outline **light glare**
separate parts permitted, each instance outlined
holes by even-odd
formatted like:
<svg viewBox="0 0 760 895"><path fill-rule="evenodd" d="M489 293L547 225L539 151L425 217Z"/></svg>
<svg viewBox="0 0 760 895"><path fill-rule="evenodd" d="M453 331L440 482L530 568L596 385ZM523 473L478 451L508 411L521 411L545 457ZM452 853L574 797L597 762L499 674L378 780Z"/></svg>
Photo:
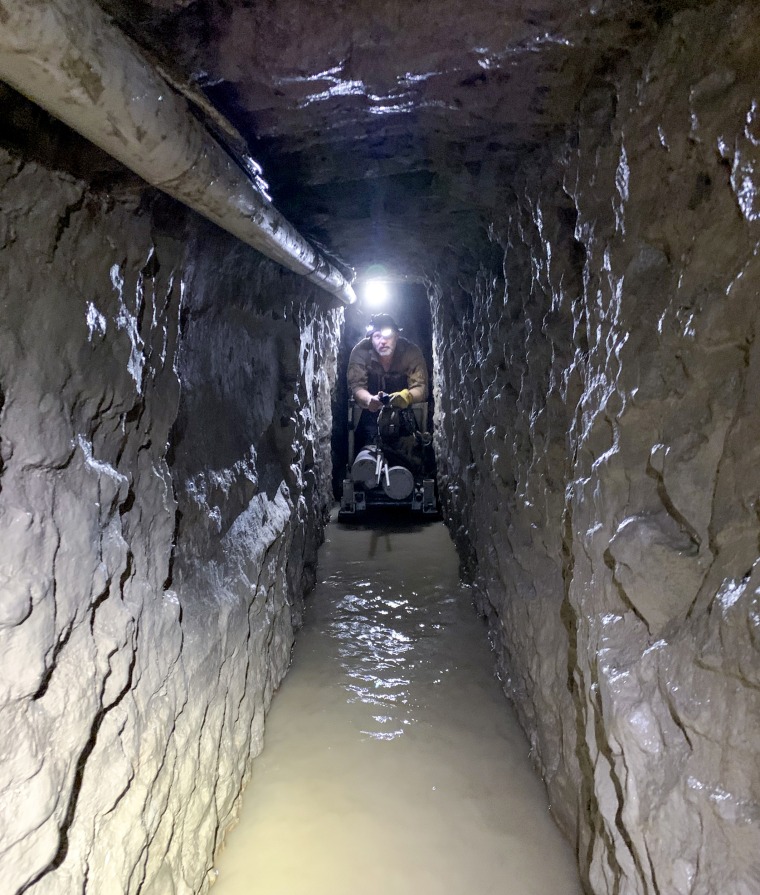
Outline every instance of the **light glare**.
<svg viewBox="0 0 760 895"><path fill-rule="evenodd" d="M379 308L386 304L389 296L388 284L384 281L380 280L368 280L365 285L364 290L364 298L368 306L375 308Z"/></svg>

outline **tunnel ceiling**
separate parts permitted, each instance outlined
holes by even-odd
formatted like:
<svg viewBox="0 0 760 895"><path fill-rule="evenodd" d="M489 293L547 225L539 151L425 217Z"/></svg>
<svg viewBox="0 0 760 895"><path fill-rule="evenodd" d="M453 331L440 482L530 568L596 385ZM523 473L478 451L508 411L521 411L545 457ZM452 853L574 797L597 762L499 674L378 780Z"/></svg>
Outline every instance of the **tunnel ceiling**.
<svg viewBox="0 0 760 895"><path fill-rule="evenodd" d="M361 271L374 261L387 264L391 272L416 275L448 256L461 258L479 240L508 193L512 173L519 163L566 131L583 91L624 53L650 36L674 11L697 2L653 2L646 0L409 0L227 0L101 0L117 22L179 80L198 89L243 135L252 156L262 164L274 203L306 234Z"/></svg>

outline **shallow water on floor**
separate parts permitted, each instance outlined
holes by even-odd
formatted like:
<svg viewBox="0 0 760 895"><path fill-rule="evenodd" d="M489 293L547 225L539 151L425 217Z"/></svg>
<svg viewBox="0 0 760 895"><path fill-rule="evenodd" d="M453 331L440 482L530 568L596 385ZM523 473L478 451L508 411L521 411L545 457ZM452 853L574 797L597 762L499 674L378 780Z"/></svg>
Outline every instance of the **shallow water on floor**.
<svg viewBox="0 0 760 895"><path fill-rule="evenodd" d="M229 834L213 895L496 895L580 895L572 850L552 823L543 786L530 767L528 746L495 679L484 624L474 613L468 590L459 583L456 554L443 524L349 527L331 523L320 556L319 583L308 601L305 625L298 637L291 669L273 703L267 720L264 751L254 764L253 777L245 794L240 824Z"/></svg>

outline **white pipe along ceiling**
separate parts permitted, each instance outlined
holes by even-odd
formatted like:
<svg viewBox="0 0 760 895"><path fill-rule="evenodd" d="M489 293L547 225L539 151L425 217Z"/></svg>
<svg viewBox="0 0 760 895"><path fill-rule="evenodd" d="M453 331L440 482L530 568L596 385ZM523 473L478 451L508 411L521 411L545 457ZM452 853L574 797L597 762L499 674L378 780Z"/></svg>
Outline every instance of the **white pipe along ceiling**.
<svg viewBox="0 0 760 895"><path fill-rule="evenodd" d="M93 3L83 0L0 0L0 78L128 167L150 184L175 198L273 260L303 276L348 304L356 300L354 290L344 275L315 250L274 207L253 181L191 111L188 100L175 90Z"/></svg>

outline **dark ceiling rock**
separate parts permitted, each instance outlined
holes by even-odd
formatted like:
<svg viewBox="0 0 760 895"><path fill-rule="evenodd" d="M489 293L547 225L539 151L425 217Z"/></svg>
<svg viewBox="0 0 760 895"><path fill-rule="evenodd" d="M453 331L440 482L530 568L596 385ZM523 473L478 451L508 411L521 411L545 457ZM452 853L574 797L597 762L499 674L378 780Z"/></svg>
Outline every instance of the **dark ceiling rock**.
<svg viewBox="0 0 760 895"><path fill-rule="evenodd" d="M480 239L507 195L512 174L524 160L564 135L586 86L633 46L647 39L673 12L698 0L585 0L579 3L555 0L346 0L100 0L116 21L181 81L194 84L242 133L253 156L263 165L274 203L305 233L357 268L379 261L401 274L420 274L451 248L461 252Z"/></svg>

